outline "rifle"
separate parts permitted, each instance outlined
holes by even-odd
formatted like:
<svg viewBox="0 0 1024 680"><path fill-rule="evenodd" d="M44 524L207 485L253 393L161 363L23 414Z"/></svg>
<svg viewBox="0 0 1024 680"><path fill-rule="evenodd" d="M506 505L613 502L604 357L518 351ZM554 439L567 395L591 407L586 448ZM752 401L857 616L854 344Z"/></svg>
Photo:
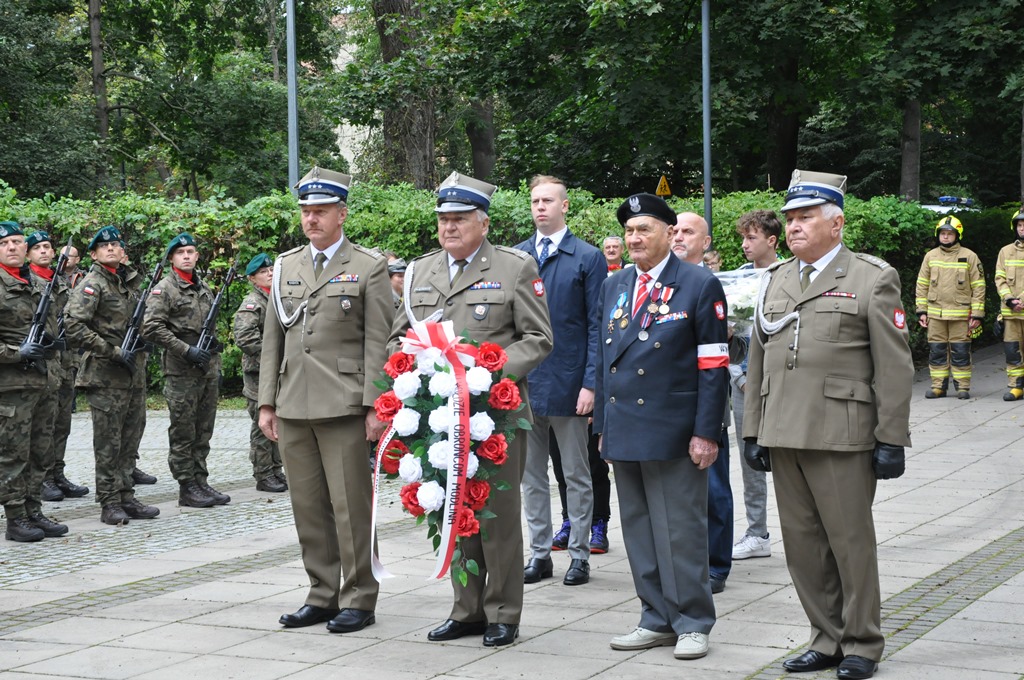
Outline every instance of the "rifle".
<svg viewBox="0 0 1024 680"><path fill-rule="evenodd" d="M211 348L216 340L216 326L219 310L223 302L224 295L235 277L235 269L237 265L233 263L229 269L221 286L214 298L211 308L203 323L201 334L196 346L200 349L209 352ZM201 363L194 363L196 367L205 369L207 364Z"/></svg>
<svg viewBox="0 0 1024 680"><path fill-rule="evenodd" d="M23 344L33 344L46 345L48 349L53 348L54 338L49 338L50 342L46 342L48 337L45 330L46 322L52 302L53 291L58 278L62 276L68 260L67 249L71 246L73 237L69 236L67 245L59 257L54 275L48 280L33 316L29 331ZM33 360L26 363L25 368L33 367L40 373L46 376L47 370L44 360Z"/></svg>
<svg viewBox="0 0 1024 680"><path fill-rule="evenodd" d="M154 286L160 279L168 258L166 253L154 270L151 278L145 290L139 299L127 327L125 335L120 347L124 352L133 353L138 351L145 344L141 337L141 328L146 309L148 298Z"/></svg>

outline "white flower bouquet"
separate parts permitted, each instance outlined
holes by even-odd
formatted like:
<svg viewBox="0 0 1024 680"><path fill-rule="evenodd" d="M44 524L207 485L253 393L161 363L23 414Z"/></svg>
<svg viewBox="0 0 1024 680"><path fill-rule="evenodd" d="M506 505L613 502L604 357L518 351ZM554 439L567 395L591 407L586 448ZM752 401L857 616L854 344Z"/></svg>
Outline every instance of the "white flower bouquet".
<svg viewBox="0 0 1024 680"><path fill-rule="evenodd" d="M766 269L741 269L725 272L717 272L716 276L720 279L726 296L728 308L728 322L734 334L742 336L750 336L753 325L754 314L762 276Z"/></svg>

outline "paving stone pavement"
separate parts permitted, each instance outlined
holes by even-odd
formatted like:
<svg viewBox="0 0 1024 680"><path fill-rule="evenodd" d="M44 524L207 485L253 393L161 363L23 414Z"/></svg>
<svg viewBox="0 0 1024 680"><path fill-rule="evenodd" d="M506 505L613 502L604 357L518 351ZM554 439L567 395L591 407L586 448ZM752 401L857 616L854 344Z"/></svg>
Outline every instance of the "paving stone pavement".
<svg viewBox="0 0 1024 680"><path fill-rule="evenodd" d="M307 587L286 494L257 493L248 460L248 418L244 412L221 411L210 457L211 483L233 496L230 505L209 509L177 508L177 487L166 468L166 412L151 411L139 466L160 478L156 485L137 487L139 498L161 508L161 517L112 528L99 522L99 509L90 497L46 504L45 512L71 526L68 536L32 544L0 543L0 680L55 678L296 678L352 678L373 673L374 680L547 678L617 680L676 678L782 678L781 660L801 650L809 630L787 573L773 494L769 499L772 557L735 562L726 591L716 596L718 617L707 658L677 662L667 647L633 653L610 650L608 640L635 627L639 610L613 509L610 553L591 557L592 581L587 586L568 588L559 583L569 557L556 552L556 578L527 586L521 637L512 647L484 649L476 637L443 644L426 642L425 633L448 615L451 593L449 583L426 581L433 559L424 531L400 511L395 483L384 484L380 514L380 555L395 577L383 582L376 624L356 634L331 635L322 627L282 630L276 618L302 604ZM908 452L908 471L902 478L879 483L875 508L887 648L876 678L1024 680L1024 403L1001 402L1004 378L999 347L977 352L972 400L923 400L926 383L919 376L912 407L913 449ZM76 414L67 458L69 478L92 487L92 434L88 414ZM738 454L734 439L732 463L738 537L745 531ZM834 670L802 677L831 678Z"/></svg>

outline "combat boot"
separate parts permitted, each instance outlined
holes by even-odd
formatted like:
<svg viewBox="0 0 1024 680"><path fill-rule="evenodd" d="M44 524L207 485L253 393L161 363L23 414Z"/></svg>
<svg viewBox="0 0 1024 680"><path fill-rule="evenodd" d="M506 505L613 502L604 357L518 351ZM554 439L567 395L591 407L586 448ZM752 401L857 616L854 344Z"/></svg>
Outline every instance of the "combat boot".
<svg viewBox="0 0 1024 680"><path fill-rule="evenodd" d="M121 503L121 508L128 517L135 519L151 519L156 517L160 514L160 510L154 506L149 506L142 503L137 498L133 498L128 501Z"/></svg>
<svg viewBox="0 0 1024 680"><path fill-rule="evenodd" d="M63 472L55 474L53 480L57 487L62 492L65 497L72 498L77 498L86 496L90 491L89 487L76 484L67 479Z"/></svg>
<svg viewBox="0 0 1024 680"><path fill-rule="evenodd" d="M138 485L149 485L156 484L158 480L155 476L148 474L136 467L134 467L131 475L134 483Z"/></svg>
<svg viewBox="0 0 1024 680"><path fill-rule="evenodd" d="M115 503L103 505L101 513L101 521L106 524L112 525L129 524L129 517L124 511L120 505Z"/></svg>
<svg viewBox="0 0 1024 680"><path fill-rule="evenodd" d="M1007 392L1003 396L1003 401L1013 401L1020 400L1024 395L1024 389L1015 387L1013 388L1009 388Z"/></svg>
<svg viewBox="0 0 1024 680"><path fill-rule="evenodd" d="M285 490L289 489L286 476L284 470L279 470L275 472L275 476L284 484Z"/></svg>
<svg viewBox="0 0 1024 680"><path fill-rule="evenodd" d="M49 502L55 502L64 500L65 496L61 489L56 485L54 480L47 479L42 482L41 489L41 500Z"/></svg>
<svg viewBox="0 0 1024 680"><path fill-rule="evenodd" d="M209 485L205 479L201 481L197 479L196 482L201 489L210 497L214 500L214 505L224 505L230 502L231 499L229 495L220 492Z"/></svg>
<svg viewBox="0 0 1024 680"><path fill-rule="evenodd" d="M216 501L202 489L197 482L193 480L179 482L179 506L185 507L204 508L213 507Z"/></svg>
<svg viewBox="0 0 1024 680"><path fill-rule="evenodd" d="M938 388L932 387L925 393L925 398L928 399L942 398L946 397L946 390Z"/></svg>
<svg viewBox="0 0 1024 680"><path fill-rule="evenodd" d="M59 537L68 533L68 526L53 521L45 516L39 510L29 514L28 519L31 524L44 532L44 536L48 538L53 537Z"/></svg>
<svg viewBox="0 0 1024 680"><path fill-rule="evenodd" d="M18 542L34 542L42 540L45 536L43 530L33 525L27 517L7 518L5 538L11 540Z"/></svg>
<svg viewBox="0 0 1024 680"><path fill-rule="evenodd" d="M275 475L271 475L258 481L255 488L260 491L275 493L280 493L287 490L287 486Z"/></svg>

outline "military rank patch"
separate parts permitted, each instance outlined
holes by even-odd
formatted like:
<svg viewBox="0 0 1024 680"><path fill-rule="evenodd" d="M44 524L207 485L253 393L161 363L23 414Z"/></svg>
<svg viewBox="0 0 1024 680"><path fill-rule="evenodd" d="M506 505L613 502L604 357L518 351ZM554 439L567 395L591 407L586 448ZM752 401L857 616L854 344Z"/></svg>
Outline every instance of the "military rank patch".
<svg viewBox="0 0 1024 680"><path fill-rule="evenodd" d="M432 291L432 288L429 286L426 286L422 287L418 287L414 288L414 293L428 293Z"/></svg>
<svg viewBox="0 0 1024 680"><path fill-rule="evenodd" d="M656 325L672 321L683 319L687 319L688 315L686 311L680 311L656 317L655 322Z"/></svg>
<svg viewBox="0 0 1024 680"><path fill-rule="evenodd" d="M725 304L721 301L716 301L714 304L714 308L716 316L719 320L724 320L726 317L725 308Z"/></svg>
<svg viewBox="0 0 1024 680"><path fill-rule="evenodd" d="M532 284L534 292L537 297L542 297L544 294L544 284L542 279L538 278L533 281Z"/></svg>
<svg viewBox="0 0 1024 680"><path fill-rule="evenodd" d="M469 290L501 289L501 282L495 281L481 281L470 286Z"/></svg>
<svg viewBox="0 0 1024 680"><path fill-rule="evenodd" d="M88 285L87 285L83 287L83 293L91 296L96 294L95 293L95 289Z"/></svg>
<svg viewBox="0 0 1024 680"><path fill-rule="evenodd" d="M898 308L894 310L893 320L894 318L894 325L899 329L904 329L906 324L906 318L904 310Z"/></svg>
<svg viewBox="0 0 1024 680"><path fill-rule="evenodd" d="M162 293L161 289L155 288L151 291L151 295L154 295L158 296L162 294Z"/></svg>
<svg viewBox="0 0 1024 680"><path fill-rule="evenodd" d="M248 303L247 305L246 303L246 310L254 310L256 307L256 305L252 303Z"/></svg>
<svg viewBox="0 0 1024 680"><path fill-rule="evenodd" d="M333 277L327 283L357 283L359 280L359 274L344 274Z"/></svg>

